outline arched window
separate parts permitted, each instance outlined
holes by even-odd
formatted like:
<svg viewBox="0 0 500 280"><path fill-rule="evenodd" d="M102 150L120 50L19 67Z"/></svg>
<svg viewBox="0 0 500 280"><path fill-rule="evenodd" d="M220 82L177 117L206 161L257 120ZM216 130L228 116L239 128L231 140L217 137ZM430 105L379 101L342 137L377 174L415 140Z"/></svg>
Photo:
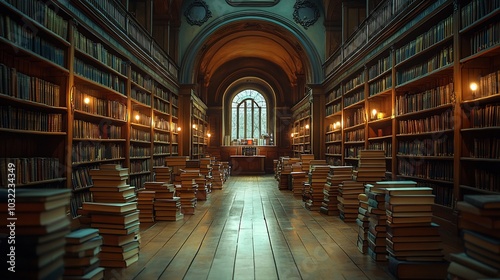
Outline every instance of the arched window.
<svg viewBox="0 0 500 280"><path fill-rule="evenodd" d="M247 89L236 94L233 98L231 104L231 139L252 139L259 138L268 131L267 122L268 117L267 102L261 93L251 89Z"/></svg>

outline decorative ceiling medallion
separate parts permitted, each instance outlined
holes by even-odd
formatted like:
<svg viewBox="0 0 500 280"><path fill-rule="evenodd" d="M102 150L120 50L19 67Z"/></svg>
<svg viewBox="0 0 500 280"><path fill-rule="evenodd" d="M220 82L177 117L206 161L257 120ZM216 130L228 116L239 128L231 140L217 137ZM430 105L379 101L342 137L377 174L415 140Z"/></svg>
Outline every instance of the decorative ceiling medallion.
<svg viewBox="0 0 500 280"><path fill-rule="evenodd" d="M200 26L204 23L212 16L211 12L208 8L208 5L202 0L194 0L194 1L190 3L186 10L185 9L184 15L186 18L187 22L191 25L196 25Z"/></svg>
<svg viewBox="0 0 500 280"><path fill-rule="evenodd" d="M268 7L276 5L280 0L226 0L227 3L232 6L247 6L264 7Z"/></svg>
<svg viewBox="0 0 500 280"><path fill-rule="evenodd" d="M312 2L308 0L297 0L295 4L294 3L294 8L293 17L296 22L300 24L306 29L310 26L311 26L316 22L319 17L319 11L315 3Z"/></svg>

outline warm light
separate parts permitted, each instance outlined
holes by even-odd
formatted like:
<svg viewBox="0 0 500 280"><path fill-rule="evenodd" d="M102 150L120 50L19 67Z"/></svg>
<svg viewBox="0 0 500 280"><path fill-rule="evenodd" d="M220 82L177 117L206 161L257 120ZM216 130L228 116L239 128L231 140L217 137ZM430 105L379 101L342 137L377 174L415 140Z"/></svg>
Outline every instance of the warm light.
<svg viewBox="0 0 500 280"><path fill-rule="evenodd" d="M193 123L192 128L196 130L197 129L197 125L195 123L194 125Z"/></svg>
<svg viewBox="0 0 500 280"><path fill-rule="evenodd" d="M207 133L207 137L211 137L211 133Z"/></svg>
<svg viewBox="0 0 500 280"><path fill-rule="evenodd" d="M84 99L84 103L87 104L91 103L90 102L90 98L89 97L85 97Z"/></svg>
<svg viewBox="0 0 500 280"><path fill-rule="evenodd" d="M307 129L309 129L309 124L306 124L305 127Z"/></svg>
<svg viewBox="0 0 500 280"><path fill-rule="evenodd" d="M337 122L333 124L334 128L335 129L339 129L341 126L341 124L338 120Z"/></svg>
<svg viewBox="0 0 500 280"><path fill-rule="evenodd" d="M478 87L477 83L473 82L470 84L470 88L472 91L476 91L478 88Z"/></svg>
<svg viewBox="0 0 500 280"><path fill-rule="evenodd" d="M375 119L377 116L377 110L375 109L373 109L371 113L371 119Z"/></svg>
<svg viewBox="0 0 500 280"><path fill-rule="evenodd" d="M290 137L291 135L292 139L294 137L294 133L291 133Z"/></svg>
<svg viewBox="0 0 500 280"><path fill-rule="evenodd" d="M381 112L378 112L377 115L377 119L383 119L385 117L385 113Z"/></svg>
<svg viewBox="0 0 500 280"><path fill-rule="evenodd" d="M181 127L177 127L177 131L181 131Z"/></svg>
<svg viewBox="0 0 500 280"><path fill-rule="evenodd" d="M137 121L140 119L140 115L138 114L137 115L136 113L135 118Z"/></svg>

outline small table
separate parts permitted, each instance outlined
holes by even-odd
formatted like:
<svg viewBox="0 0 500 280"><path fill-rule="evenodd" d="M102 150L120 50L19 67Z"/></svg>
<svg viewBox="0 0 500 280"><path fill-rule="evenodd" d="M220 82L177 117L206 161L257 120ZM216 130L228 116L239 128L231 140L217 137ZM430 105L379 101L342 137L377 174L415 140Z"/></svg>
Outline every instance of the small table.
<svg viewBox="0 0 500 280"><path fill-rule="evenodd" d="M231 175L254 175L265 174L265 160L266 156L262 155L255 155L251 156L241 155L230 155L231 163Z"/></svg>

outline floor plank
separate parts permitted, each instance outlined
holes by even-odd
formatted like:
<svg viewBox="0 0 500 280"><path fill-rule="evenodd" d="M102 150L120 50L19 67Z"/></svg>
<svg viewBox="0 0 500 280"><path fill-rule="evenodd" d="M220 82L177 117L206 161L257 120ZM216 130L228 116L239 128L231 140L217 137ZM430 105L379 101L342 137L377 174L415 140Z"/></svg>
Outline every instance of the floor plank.
<svg viewBox="0 0 500 280"><path fill-rule="evenodd" d="M214 190L205 201L199 201L194 215L186 215L183 220L172 222L160 222L141 225L141 248L139 261L125 269L106 269L105 279L184 279L188 280L211 279L366 279L395 279L388 273L386 264L374 262L368 255L361 254L356 248L357 226L353 223L345 223L337 217L327 216L317 212L308 211L301 200L288 191L278 189L276 180L270 175L264 176L231 176L221 190Z"/></svg>

